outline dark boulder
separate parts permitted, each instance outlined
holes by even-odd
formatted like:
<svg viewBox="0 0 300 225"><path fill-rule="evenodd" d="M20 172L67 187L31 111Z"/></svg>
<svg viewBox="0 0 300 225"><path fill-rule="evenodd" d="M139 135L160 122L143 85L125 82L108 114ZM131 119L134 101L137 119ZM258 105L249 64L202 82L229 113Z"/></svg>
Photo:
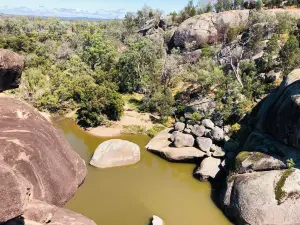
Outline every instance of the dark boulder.
<svg viewBox="0 0 300 225"><path fill-rule="evenodd" d="M24 66L24 62L22 57L16 53L13 52L9 50L4 49L0 49L0 92L18 87L20 82L21 76Z"/></svg>

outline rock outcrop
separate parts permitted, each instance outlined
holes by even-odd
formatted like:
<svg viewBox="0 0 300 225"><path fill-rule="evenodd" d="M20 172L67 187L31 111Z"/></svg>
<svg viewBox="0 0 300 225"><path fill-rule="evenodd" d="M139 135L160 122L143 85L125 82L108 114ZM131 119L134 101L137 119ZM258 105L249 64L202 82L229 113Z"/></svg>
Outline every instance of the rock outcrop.
<svg viewBox="0 0 300 225"><path fill-rule="evenodd" d="M87 173L85 162L74 152L69 144L57 130L37 111L22 101L6 97L0 97L0 176L1 180L0 189L0 224L15 225L19 224L28 225L38 225L42 224L61 225L69 224L72 225L95 225L94 222L80 215L65 209L60 208L74 195L78 187L83 183ZM0 91L7 90L18 86L24 63L21 57L14 53L8 50L0 50ZM34 215L39 214L39 212L43 212L38 220Z"/></svg>
<svg viewBox="0 0 300 225"><path fill-rule="evenodd" d="M224 148L219 145L223 145L224 136L229 132L229 129L223 129L217 126L209 119L193 119L192 112L186 111L180 120L185 122L176 122L174 125L174 129L167 129L159 133L150 141L146 147L148 150L163 157L172 162L192 162L196 163L198 168L194 174L196 178L203 180L214 179L221 170L222 169L228 169L228 166L221 166L221 162L227 157L228 159L233 157L228 155Z"/></svg>
<svg viewBox="0 0 300 225"><path fill-rule="evenodd" d="M177 148L172 146L172 141L170 140L171 136L171 129L165 129L157 134L147 145L146 147L149 151L161 156L169 161L174 162L195 162L201 159L205 156L205 153L194 147L187 147Z"/></svg>
<svg viewBox="0 0 300 225"><path fill-rule="evenodd" d="M233 167L232 172L228 177L221 199L221 203L226 214L235 220L237 224L299 224L300 218L299 210L300 210L299 198L300 194L300 184L299 180L300 174L299 168L300 162L299 137L300 126L299 121L299 115L300 101L298 100L300 93L300 70L298 69L290 73L275 92L273 92L257 106L248 119L249 126L252 130L242 149L236 158Z"/></svg>
<svg viewBox="0 0 300 225"><path fill-rule="evenodd" d="M1 161L17 171L34 186L33 198L52 204L59 206L63 206L75 193L77 189L83 182L86 176L87 172L84 161L73 151L70 145L54 127L42 116L36 110L16 99L1 97L0 102L0 157Z"/></svg>
<svg viewBox="0 0 300 225"><path fill-rule="evenodd" d="M200 46L207 43L212 44L219 40L222 36L227 27L235 27L239 26L244 25L248 22L249 14L249 10L237 10L233 11L217 13L207 13L197 16L192 17L183 22L175 33L173 37L173 43L175 47L180 47L184 48L186 43L194 43L196 48Z"/></svg>
<svg viewBox="0 0 300 225"><path fill-rule="evenodd" d="M24 66L24 62L22 56L19 55L9 50L4 49L0 49L0 92L6 90L12 89L18 87L20 82L21 76Z"/></svg>
<svg viewBox="0 0 300 225"><path fill-rule="evenodd" d="M112 139L102 143L99 145L94 153L92 158L89 164L99 168L107 168L134 164L140 161L140 150L139 146L135 144L128 141L116 139Z"/></svg>

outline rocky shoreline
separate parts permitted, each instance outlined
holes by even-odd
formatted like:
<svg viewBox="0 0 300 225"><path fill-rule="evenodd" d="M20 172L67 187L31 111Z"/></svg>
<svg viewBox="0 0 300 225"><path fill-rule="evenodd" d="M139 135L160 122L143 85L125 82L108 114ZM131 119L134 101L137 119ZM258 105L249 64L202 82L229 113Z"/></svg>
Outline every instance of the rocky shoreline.
<svg viewBox="0 0 300 225"><path fill-rule="evenodd" d="M238 224L299 224L300 218L299 210L300 204L299 200L300 194L300 175L299 164L300 160L299 141L299 99L300 70L298 69L290 73L277 90L272 93L257 106L245 121L250 132L244 143L238 143L229 139L227 129L215 126L212 121L205 119L201 121L193 121L185 116L185 122L178 122L174 125L174 129L168 129L161 132L151 140L146 147L150 151L161 156L171 162L192 162L198 164L193 175L200 180L209 180L213 182L221 182L219 204L226 215Z"/></svg>

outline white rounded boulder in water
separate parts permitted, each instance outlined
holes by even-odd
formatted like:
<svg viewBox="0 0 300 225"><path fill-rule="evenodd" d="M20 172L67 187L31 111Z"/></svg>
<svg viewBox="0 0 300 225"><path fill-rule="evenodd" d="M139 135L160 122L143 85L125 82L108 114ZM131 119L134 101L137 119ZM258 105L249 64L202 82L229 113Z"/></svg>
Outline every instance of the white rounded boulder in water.
<svg viewBox="0 0 300 225"><path fill-rule="evenodd" d="M164 223L162 219L160 217L153 215L151 223L151 225L164 225Z"/></svg>
<svg viewBox="0 0 300 225"><path fill-rule="evenodd" d="M100 168L106 168L122 166L134 164L140 161L140 150L139 146L131 142L123 140L117 139L112 139L107 141L106 141L99 145L94 153L92 158L90 162L90 165Z"/></svg>

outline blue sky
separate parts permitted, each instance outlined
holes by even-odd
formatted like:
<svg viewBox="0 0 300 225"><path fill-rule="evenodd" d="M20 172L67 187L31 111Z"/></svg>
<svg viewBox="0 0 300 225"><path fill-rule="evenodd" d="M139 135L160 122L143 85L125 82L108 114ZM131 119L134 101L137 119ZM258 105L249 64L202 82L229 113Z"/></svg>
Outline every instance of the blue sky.
<svg viewBox="0 0 300 225"><path fill-rule="evenodd" d="M47 0L49 1L41 0L0 0L0 13L15 14L27 15L50 16L75 16L109 18L122 18L127 11L134 12L141 8L145 5L149 6L153 8L158 8L163 9L166 14L173 11L178 11L186 5L188 0Z"/></svg>

